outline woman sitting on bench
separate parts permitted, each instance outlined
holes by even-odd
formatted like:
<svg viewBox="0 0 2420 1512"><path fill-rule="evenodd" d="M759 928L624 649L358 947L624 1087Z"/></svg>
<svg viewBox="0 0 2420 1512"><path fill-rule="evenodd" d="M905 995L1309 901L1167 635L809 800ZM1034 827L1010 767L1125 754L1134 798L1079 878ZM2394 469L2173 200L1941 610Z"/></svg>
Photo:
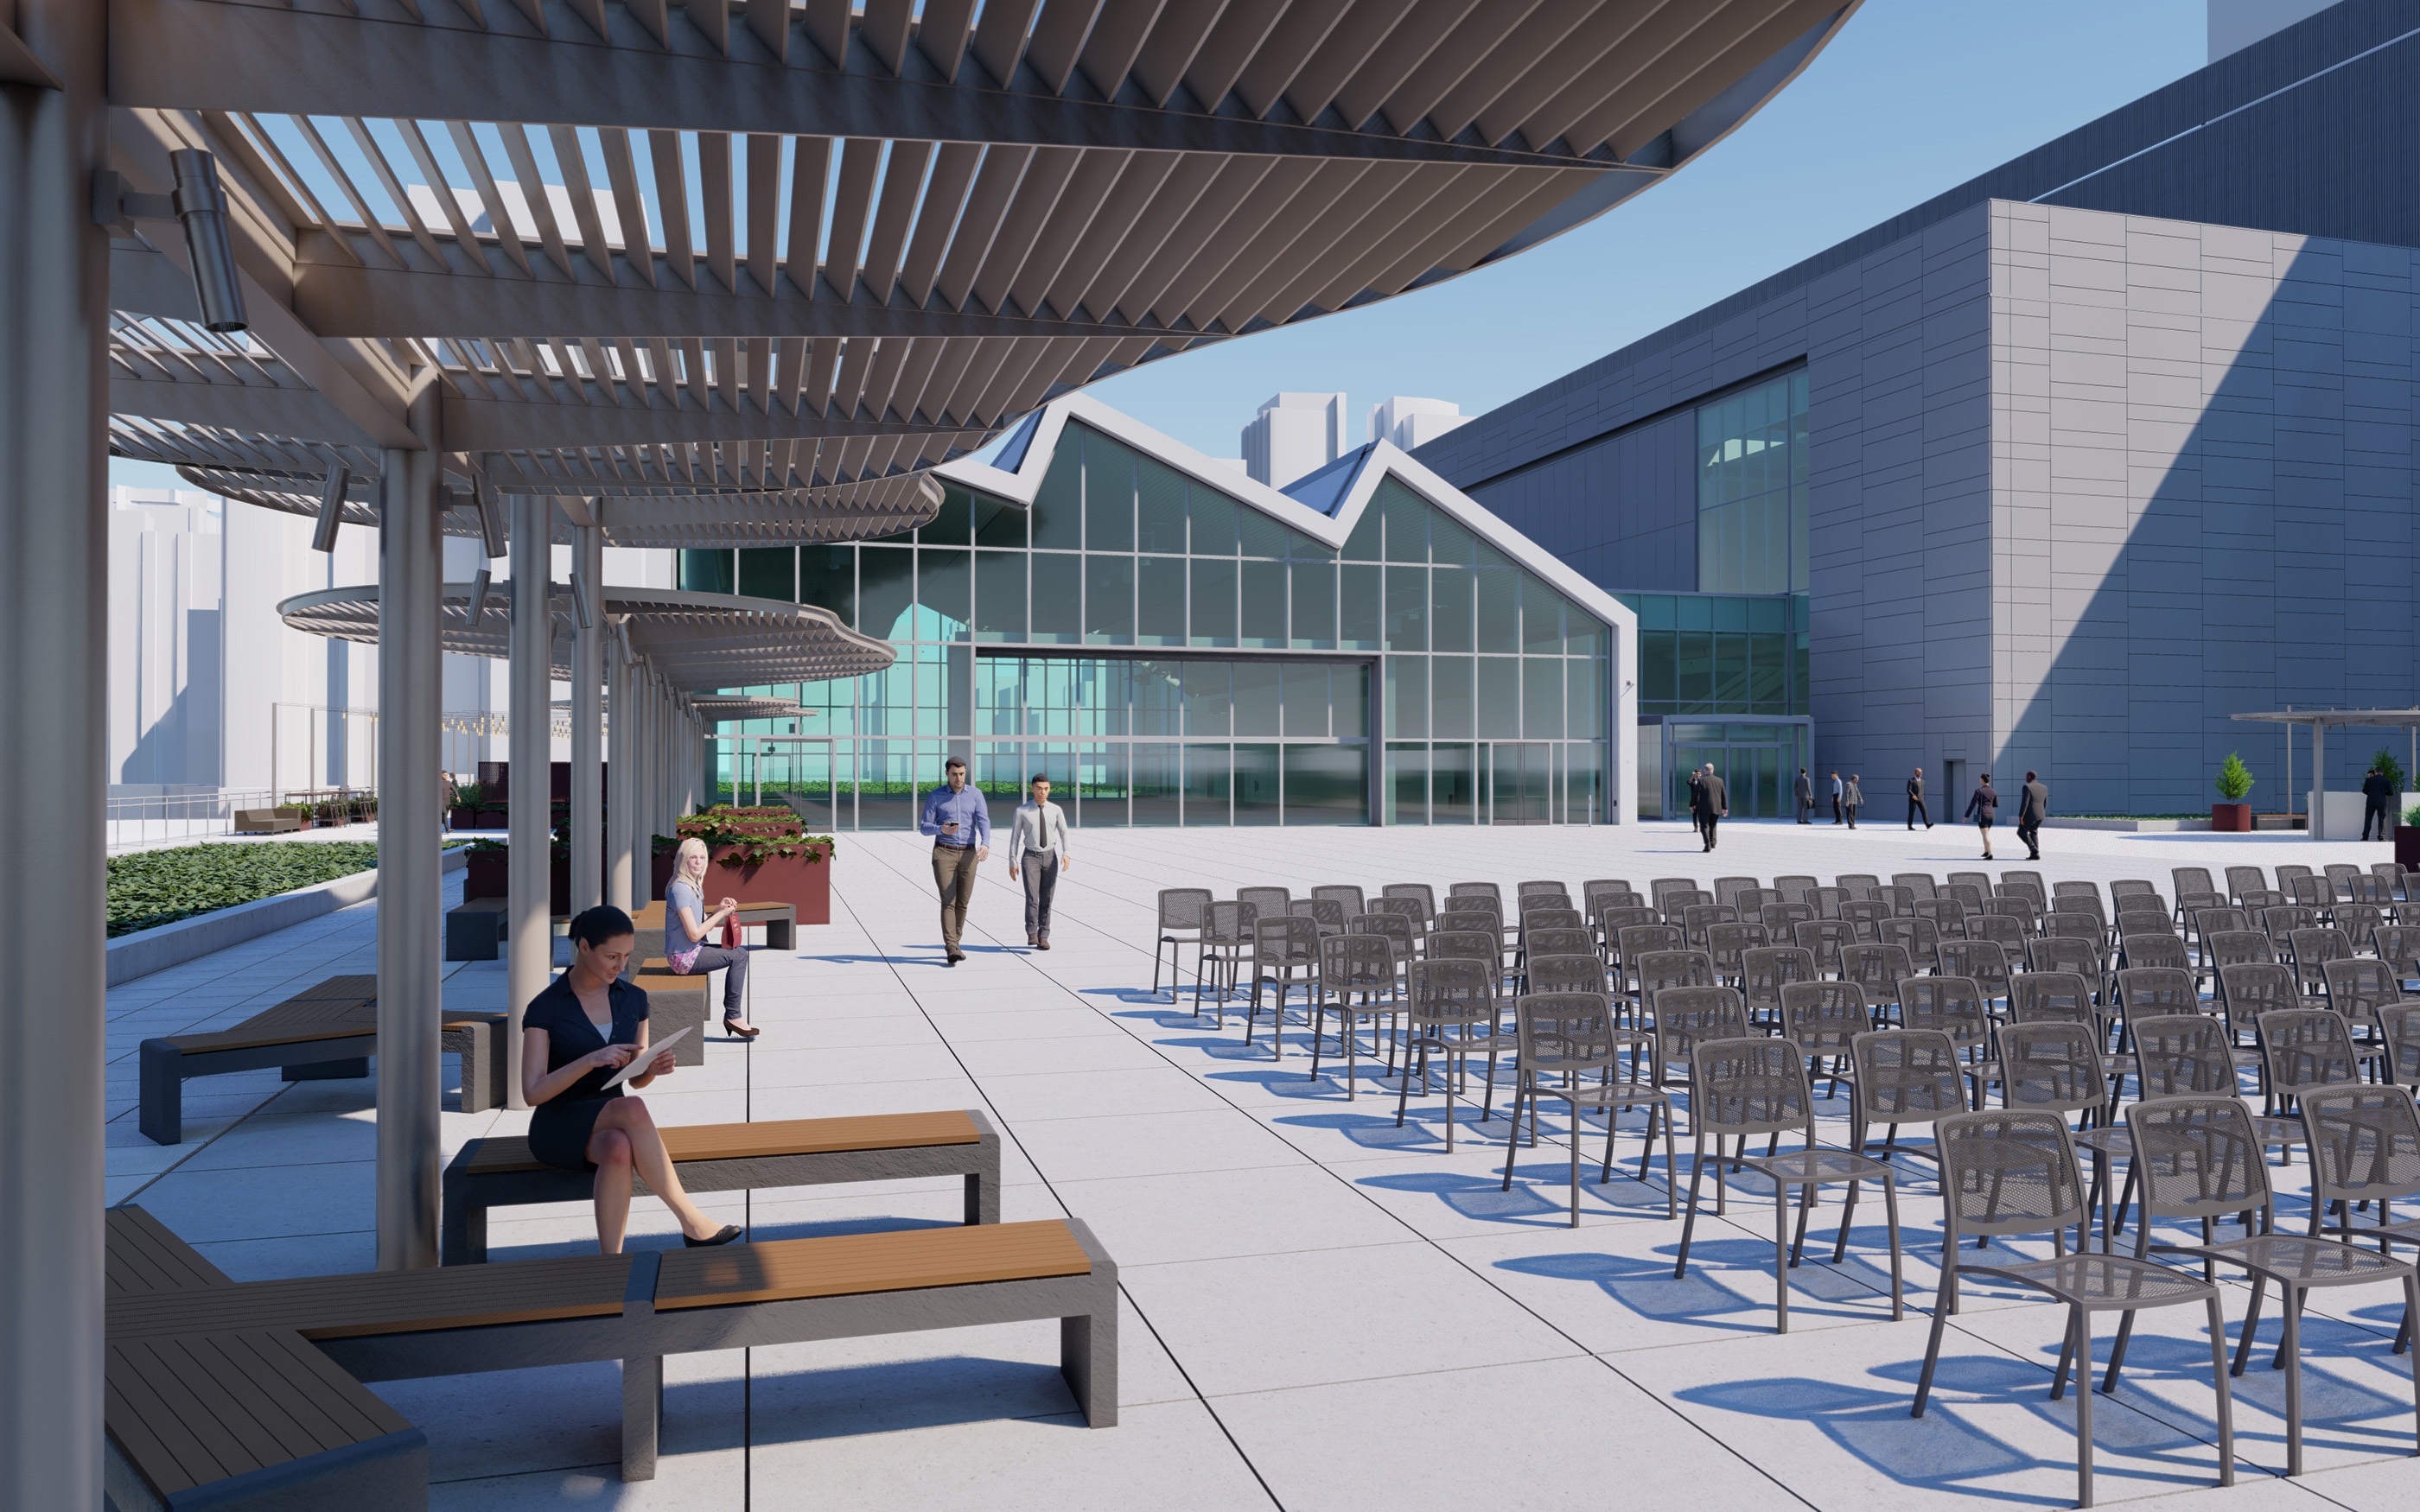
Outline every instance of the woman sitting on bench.
<svg viewBox="0 0 2420 1512"><path fill-rule="evenodd" d="M665 899L665 940L667 963L673 975L695 975L724 969L723 1023L728 1033L750 1040L759 1033L744 1017L744 992L748 957L745 950L712 943L711 936L737 911L737 900L725 896L710 914L706 911L703 895L709 851L703 841L691 836L679 841Z"/></svg>
<svg viewBox="0 0 2420 1512"><path fill-rule="evenodd" d="M688 1197L644 1102L605 1084L634 1057L648 1053L647 994L621 978L634 946L634 927L627 913L608 905L590 908L570 922L574 963L524 1008L523 1091L534 1111L528 1136L532 1154L551 1166L596 1172L595 1207L601 1253L620 1253L631 1201L633 1167L679 1220L686 1246L726 1244L743 1233L738 1225L715 1226ZM628 1085L635 1090L674 1071L673 1053L667 1049Z"/></svg>

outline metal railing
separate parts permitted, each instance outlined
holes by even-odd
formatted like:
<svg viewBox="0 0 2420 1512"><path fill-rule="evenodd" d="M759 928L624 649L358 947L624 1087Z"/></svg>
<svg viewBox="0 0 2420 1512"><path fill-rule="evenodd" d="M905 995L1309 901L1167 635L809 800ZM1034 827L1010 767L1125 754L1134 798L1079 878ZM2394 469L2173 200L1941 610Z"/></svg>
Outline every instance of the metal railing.
<svg viewBox="0 0 2420 1512"><path fill-rule="evenodd" d="M106 849L111 855L231 834L237 811L272 808L275 800L271 791L198 788L178 792L111 797L106 800Z"/></svg>

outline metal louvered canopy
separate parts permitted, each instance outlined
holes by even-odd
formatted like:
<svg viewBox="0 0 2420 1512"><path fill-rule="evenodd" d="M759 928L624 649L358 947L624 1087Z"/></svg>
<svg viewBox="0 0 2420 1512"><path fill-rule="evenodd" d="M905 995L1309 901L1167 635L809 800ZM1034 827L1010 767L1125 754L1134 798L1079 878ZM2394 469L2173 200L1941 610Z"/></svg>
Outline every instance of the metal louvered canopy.
<svg viewBox="0 0 2420 1512"><path fill-rule="evenodd" d="M733 695L693 697L692 706L702 718L710 723L728 721L801 717L807 713L797 701L778 698Z"/></svg>
<svg viewBox="0 0 2420 1512"><path fill-rule="evenodd" d="M973 448L1056 393L1186 348L1398 295L1520 252L1658 182L1754 112L1837 32L1856 0L1238 0L1167 6L1138 0L824 0L668 5L662 0L366 0L280 7L236 0L111 0L111 85L116 154L133 188L162 189L171 148L211 149L235 208L252 339L198 341L178 247L128 231L113 246L113 407L122 415L298 447L416 448L402 404L418 377L437 378L443 450L511 491L796 495L839 511L902 508L898 481Z"/></svg>
<svg viewBox="0 0 2420 1512"><path fill-rule="evenodd" d="M889 667L896 656L890 643L850 631L827 610L782 601L608 585L604 592L604 612L627 633L631 652L646 660L677 689L694 694L735 687L815 682L861 675ZM376 584L305 593L279 603L278 613L288 627L328 638L372 644L378 640L380 590ZM470 622L473 584L449 582L442 590L442 648L445 653L504 659L508 655L508 616L503 593L491 594L481 624ZM567 586L555 585L548 596L555 631L551 658L553 677L569 678L573 598Z"/></svg>

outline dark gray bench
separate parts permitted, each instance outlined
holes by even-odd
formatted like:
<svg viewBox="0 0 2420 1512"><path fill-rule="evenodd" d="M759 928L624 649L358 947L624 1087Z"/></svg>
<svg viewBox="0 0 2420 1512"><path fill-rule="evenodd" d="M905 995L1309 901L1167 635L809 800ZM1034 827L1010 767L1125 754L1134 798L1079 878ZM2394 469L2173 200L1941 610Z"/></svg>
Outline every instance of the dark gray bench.
<svg viewBox="0 0 2420 1512"><path fill-rule="evenodd" d="M649 996L651 1041L662 1041L675 1030L686 1027L694 1030L674 1048L675 1064L685 1066L703 1065L705 1058L704 1029L708 1017L709 989L716 984L713 973L683 976L642 968L629 979ZM662 962L650 962L647 965L661 967Z"/></svg>
<svg viewBox="0 0 2420 1512"><path fill-rule="evenodd" d="M190 1078L277 1067L287 1081L366 1076L377 1036L375 976L334 977L228 1029L145 1040L138 1049L138 1128L156 1144L181 1143L182 1085ZM504 1015L496 1013L447 1013L442 1024L442 1050L461 1057L461 1112L481 1112L503 1104Z"/></svg>
<svg viewBox="0 0 2420 1512"><path fill-rule="evenodd" d="M454 962L498 959L498 944L507 937L507 900L498 897L470 898L446 913L444 931L444 959Z"/></svg>
<svg viewBox="0 0 2420 1512"><path fill-rule="evenodd" d="M1081 1221L1053 1220L860 1234L605 1256L110 1292L108 1318L112 1496L124 1488L129 1507L422 1509L427 1505L426 1443L362 1386L368 1382L618 1359L623 1369L623 1478L653 1479L658 1457L664 1355L1031 1320L1058 1321L1063 1372L1092 1427L1117 1423L1118 1270ZM178 1390L133 1394L122 1388L153 1381L141 1361L186 1361ZM237 1402L259 1416L232 1422L220 1407ZM314 1354L329 1375L310 1383Z"/></svg>
<svg viewBox="0 0 2420 1512"><path fill-rule="evenodd" d="M952 1111L726 1124L663 1127L660 1131L685 1187L692 1193L770 1188L957 1175L964 1177L966 1224L997 1224L1001 1217L1001 1143L998 1132L981 1111ZM520 1136L491 1136L468 1142L443 1172L442 1260L446 1265L484 1262L488 1253L488 1214L492 1208L591 1200L595 1180L589 1173L545 1165L530 1154L527 1139ZM634 1177L634 1191L648 1190Z"/></svg>

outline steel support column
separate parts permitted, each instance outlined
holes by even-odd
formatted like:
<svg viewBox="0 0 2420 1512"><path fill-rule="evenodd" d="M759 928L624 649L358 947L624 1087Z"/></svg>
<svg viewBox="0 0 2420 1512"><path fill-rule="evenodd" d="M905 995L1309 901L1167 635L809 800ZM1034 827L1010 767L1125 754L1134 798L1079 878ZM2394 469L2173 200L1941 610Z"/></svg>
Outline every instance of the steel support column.
<svg viewBox="0 0 2420 1512"><path fill-rule="evenodd" d="M0 667L8 717L0 720L0 843L19 863L0 890L11 918L46 920L40 947L17 953L0 991L0 1507L99 1507L102 1494L103 924L107 549L104 525L108 239L90 220L91 175L109 162L103 69L106 8L85 0L23 0L13 8L17 36L67 86L0 85Z"/></svg>
<svg viewBox="0 0 2420 1512"><path fill-rule="evenodd" d="M603 902L603 791L601 782L603 642L606 635L601 581L602 529L591 524L573 531L574 567L590 613L585 627L574 620L570 697L569 909L574 915Z"/></svg>
<svg viewBox="0 0 2420 1512"><path fill-rule="evenodd" d="M380 1269L419 1268L438 1264L441 1082L442 886L438 775L441 769L442 464L437 385L422 386L409 414L421 451L388 450L383 455L380 562L378 754L380 778L380 868L378 926L377 1248Z"/></svg>
<svg viewBox="0 0 2420 1512"><path fill-rule="evenodd" d="M510 500L511 613L508 682L509 751L506 1053L507 1108L523 1108L520 1047L522 1009L548 984L553 962L549 884L551 863L551 501L543 496L515 495Z"/></svg>
<svg viewBox="0 0 2420 1512"><path fill-rule="evenodd" d="M655 702L653 671L645 660L635 661L629 674L630 702L633 717L631 742L634 767L629 790L632 803L632 897L642 906L655 899L652 868L652 837L658 832L657 784L654 734L658 713Z"/></svg>
<svg viewBox="0 0 2420 1512"><path fill-rule="evenodd" d="M606 833L605 901L628 912L636 905L633 890L633 846L636 791L632 783L636 774L634 734L635 717L630 691L634 676L618 634L606 637L606 664L609 714L607 770L610 789L605 814Z"/></svg>

